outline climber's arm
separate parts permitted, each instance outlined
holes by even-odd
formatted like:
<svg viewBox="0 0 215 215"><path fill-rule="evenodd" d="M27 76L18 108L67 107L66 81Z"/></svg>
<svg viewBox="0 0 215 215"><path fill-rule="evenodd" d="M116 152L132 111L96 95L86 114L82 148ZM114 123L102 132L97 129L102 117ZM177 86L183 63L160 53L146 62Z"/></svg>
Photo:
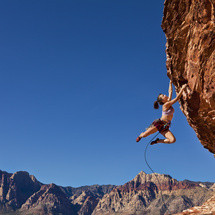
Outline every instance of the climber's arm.
<svg viewBox="0 0 215 215"><path fill-rule="evenodd" d="M184 84L181 89L179 93L177 94L176 98L175 98L170 101L165 103L164 106L166 109L167 109L179 100L184 90L187 85L188 84Z"/></svg>
<svg viewBox="0 0 215 215"><path fill-rule="evenodd" d="M170 80L169 87L169 97L168 101L171 101L172 99L172 94L173 90L172 85L172 80Z"/></svg>

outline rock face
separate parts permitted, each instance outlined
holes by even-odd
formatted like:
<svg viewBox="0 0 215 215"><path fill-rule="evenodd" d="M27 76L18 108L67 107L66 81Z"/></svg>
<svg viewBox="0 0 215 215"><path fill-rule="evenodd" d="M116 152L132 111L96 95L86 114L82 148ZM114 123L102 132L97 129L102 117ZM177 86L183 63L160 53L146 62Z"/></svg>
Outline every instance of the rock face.
<svg viewBox="0 0 215 215"><path fill-rule="evenodd" d="M188 85L180 100L181 108L191 126L195 131L202 145L215 155L215 55L214 51L215 47L215 0L203 0L199 1L195 0L165 0L164 15L162 23L162 27L165 33L167 39L166 48L167 60L166 64L168 77L172 80L177 92L178 92L183 84L188 83Z"/></svg>
<svg viewBox="0 0 215 215"><path fill-rule="evenodd" d="M91 186L84 186L76 188L69 187L63 188L65 187L61 187L61 188L63 191L69 198L71 203L73 204L78 215L87 215L92 214L93 211L97 205L99 200L107 193L108 193L116 186L112 185L101 185L103 186L97 185L93 185Z"/></svg>
<svg viewBox="0 0 215 215"><path fill-rule="evenodd" d="M21 207L22 204L33 194L39 190L42 184L36 180L37 179L33 176L29 175L29 173L21 171L16 173L12 174L7 173L0 170L0 210L1 212L10 211L14 211Z"/></svg>
<svg viewBox="0 0 215 215"><path fill-rule="evenodd" d="M100 198L95 194L90 191L82 191L82 193L80 194L76 194L71 197L70 196L71 203L75 205L78 210L79 208L78 213L79 215L92 214L92 213L98 202Z"/></svg>
<svg viewBox="0 0 215 215"><path fill-rule="evenodd" d="M51 185L43 185L39 191L35 193L30 197L28 199L25 203L20 210L20 211L23 215L26 214L38 214L42 214L40 215L47 214L58 214L73 215L77 214L75 210L75 208L71 203L69 199L65 194L59 187L54 184L49 184Z"/></svg>
<svg viewBox="0 0 215 215"><path fill-rule="evenodd" d="M134 179L121 186L105 185L101 186L99 185L85 186L76 188L70 187L63 187L52 184L45 185L36 180L36 178L23 171L12 174L6 172L0 171L0 214L15 215L92 215L101 215L105 214L112 215L121 214L123 215L130 214L140 215L145 214L161 215L171 210L171 214L181 212L186 209L200 205L215 194L215 183L207 182L178 181L167 175L139 173Z"/></svg>
<svg viewBox="0 0 215 215"><path fill-rule="evenodd" d="M166 213L173 214L182 211L195 205L200 205L212 196L214 192L208 188L200 186L198 182L182 181L178 181L174 179L167 175L153 174L145 174L144 172L140 172L134 179L127 183L121 186L114 188L110 193L105 195L99 202L92 215L112 215L116 214L125 215L132 215L130 214L141 215L143 214L148 215L161 215Z"/></svg>
<svg viewBox="0 0 215 215"><path fill-rule="evenodd" d="M191 208L186 210L181 213L176 214L178 215L194 215L196 214L201 215L205 214L203 215L215 215L215 195L208 200L201 206Z"/></svg>
<svg viewBox="0 0 215 215"><path fill-rule="evenodd" d="M38 181L37 181L35 177L26 172L22 171L17 172L12 174L6 172L0 171L0 214L6 213L9 215L54 215L58 214L67 215L88 215L92 213L98 202L104 195L112 190L116 186L110 185L105 185L101 186L97 185L89 186L85 186L77 188L69 187L63 187L52 184L44 185Z"/></svg>

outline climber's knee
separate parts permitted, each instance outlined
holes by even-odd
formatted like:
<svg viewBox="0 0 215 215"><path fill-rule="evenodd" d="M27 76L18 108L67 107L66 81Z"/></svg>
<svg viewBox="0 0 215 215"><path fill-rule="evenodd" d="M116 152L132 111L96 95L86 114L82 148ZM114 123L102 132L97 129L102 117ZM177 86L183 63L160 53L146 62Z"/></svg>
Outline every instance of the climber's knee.
<svg viewBox="0 0 215 215"><path fill-rule="evenodd" d="M175 143L176 142L176 138L174 137L170 138L169 139L169 143Z"/></svg>

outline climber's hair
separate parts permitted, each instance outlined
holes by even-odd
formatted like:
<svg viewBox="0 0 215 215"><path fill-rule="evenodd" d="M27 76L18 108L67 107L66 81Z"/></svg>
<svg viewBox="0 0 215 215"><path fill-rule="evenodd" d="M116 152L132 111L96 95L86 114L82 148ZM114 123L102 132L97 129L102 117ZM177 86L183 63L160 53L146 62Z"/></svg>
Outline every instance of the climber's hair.
<svg viewBox="0 0 215 215"><path fill-rule="evenodd" d="M159 104L161 105L165 104L162 102L162 98L161 100L160 95L163 95L160 93L157 98L157 99L154 103L154 109L159 109Z"/></svg>

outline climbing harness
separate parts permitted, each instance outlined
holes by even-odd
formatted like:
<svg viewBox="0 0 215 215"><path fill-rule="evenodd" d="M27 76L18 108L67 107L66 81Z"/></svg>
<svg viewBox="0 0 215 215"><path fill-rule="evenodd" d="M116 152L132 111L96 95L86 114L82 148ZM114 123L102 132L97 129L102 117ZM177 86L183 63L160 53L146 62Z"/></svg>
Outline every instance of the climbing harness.
<svg viewBox="0 0 215 215"><path fill-rule="evenodd" d="M147 160L147 150L149 145L153 140L154 138L158 136L159 132L148 142L148 144L146 146L144 154L145 161L148 167L151 171L151 172L155 174L157 180L160 187L161 194L161 198L164 206L170 215L171 215L171 213L166 205L165 201L164 201L162 192L161 187L160 181L159 180L156 174L149 164Z"/></svg>

